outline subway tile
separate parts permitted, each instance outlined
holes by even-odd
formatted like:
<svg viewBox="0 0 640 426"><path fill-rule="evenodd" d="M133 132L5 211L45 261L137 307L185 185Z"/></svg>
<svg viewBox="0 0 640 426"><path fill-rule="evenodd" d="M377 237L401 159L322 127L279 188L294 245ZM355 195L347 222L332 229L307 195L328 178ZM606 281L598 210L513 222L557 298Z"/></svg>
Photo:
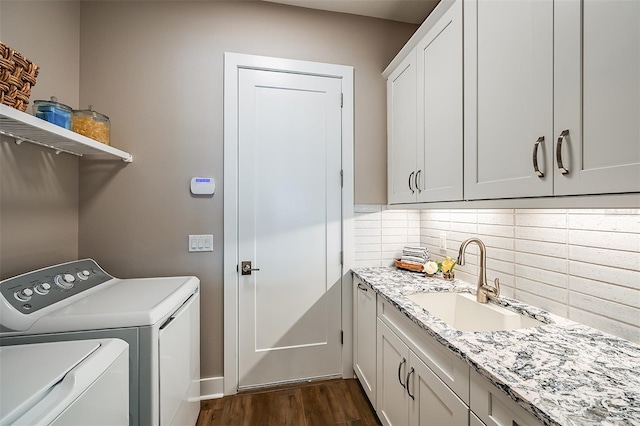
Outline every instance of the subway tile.
<svg viewBox="0 0 640 426"><path fill-rule="evenodd" d="M404 246L406 246L406 241L401 242L403 243L385 243L383 242L381 246L382 252L383 253L387 252L392 253L398 253L398 258L402 253L402 249L403 251Z"/></svg>
<svg viewBox="0 0 640 426"><path fill-rule="evenodd" d="M573 261L569 261L569 275L606 282L613 284L638 290L640 290L640 281L638 272L624 269L608 267L608 266L592 263L588 263Z"/></svg>
<svg viewBox="0 0 640 426"><path fill-rule="evenodd" d="M407 212L405 211L387 210L382 212L382 218L383 222L386 221L401 221L406 222L407 220Z"/></svg>
<svg viewBox="0 0 640 426"><path fill-rule="evenodd" d="M570 214L568 225L569 229L590 230L611 232L640 233L640 215L618 215L600 214L596 215L578 214Z"/></svg>
<svg viewBox="0 0 640 426"><path fill-rule="evenodd" d="M567 224L567 215L563 213L549 213L545 214L535 213L536 214L528 213L523 214L516 212L516 226L529 227L554 228L566 228Z"/></svg>
<svg viewBox="0 0 640 426"><path fill-rule="evenodd" d="M550 285L540 282L521 277L516 277L515 284L516 289L519 290L561 303L567 304L568 300L568 291L566 288L562 288Z"/></svg>
<svg viewBox="0 0 640 426"><path fill-rule="evenodd" d="M460 222L456 223L452 223L450 228L451 232L455 232L459 233L466 234L466 238L476 235L478 227L477 223L463 223Z"/></svg>
<svg viewBox="0 0 640 426"><path fill-rule="evenodd" d="M355 260L354 263L354 268L377 267L381 266L380 260Z"/></svg>
<svg viewBox="0 0 640 426"><path fill-rule="evenodd" d="M640 215L640 209L569 209L568 212L570 214L590 214L611 215Z"/></svg>
<svg viewBox="0 0 640 426"><path fill-rule="evenodd" d="M615 250L633 251L640 252L640 235L631 233L620 233L584 230L571 230L568 235L569 244L574 245L603 248Z"/></svg>
<svg viewBox="0 0 640 426"><path fill-rule="evenodd" d="M519 264L515 264L515 273L516 277L520 277L558 287L563 288L567 288L568 279L566 274L545 270L535 267L531 267Z"/></svg>
<svg viewBox="0 0 640 426"><path fill-rule="evenodd" d="M493 269L487 269L486 274L487 272L487 285L493 286L496 278L498 277L500 285L505 284L504 286L515 287L515 278L513 274L495 270ZM478 279L476 275L475 280L471 283L477 284Z"/></svg>
<svg viewBox="0 0 640 426"><path fill-rule="evenodd" d="M473 211L453 211L450 216L450 221L453 223L477 223L477 214Z"/></svg>
<svg viewBox="0 0 640 426"><path fill-rule="evenodd" d="M493 212L480 211L478 214L478 224L506 225L515 225L514 213L497 213Z"/></svg>
<svg viewBox="0 0 640 426"><path fill-rule="evenodd" d="M356 213L355 212L354 217L356 221L380 221L382 216L380 212L368 212L366 213Z"/></svg>
<svg viewBox="0 0 640 426"><path fill-rule="evenodd" d="M563 243L555 243L515 239L515 252L536 254L565 259L567 256L567 245Z"/></svg>
<svg viewBox="0 0 640 426"><path fill-rule="evenodd" d="M499 236L504 237L514 237L514 227L512 226L497 225L489 224L477 224L477 232L480 238L481 238L485 235Z"/></svg>
<svg viewBox="0 0 640 426"><path fill-rule="evenodd" d="M494 260L499 260L505 262L509 262L513 263L515 258L515 253L511 250L505 250L492 247L486 254L487 258L487 262Z"/></svg>
<svg viewBox="0 0 640 426"><path fill-rule="evenodd" d="M515 252L515 263L518 265L525 265L537 269L544 270L566 275L568 270L568 263L566 259L562 258L558 258L535 254L518 252Z"/></svg>
<svg viewBox="0 0 640 426"><path fill-rule="evenodd" d="M381 231L383 236L388 235L407 235L407 231L406 227L402 228L382 228Z"/></svg>
<svg viewBox="0 0 640 426"><path fill-rule="evenodd" d="M449 222L451 216L449 211L447 210L430 210L425 211L423 210L421 214L421 217L428 217L430 221L431 220L438 221Z"/></svg>
<svg viewBox="0 0 640 426"><path fill-rule="evenodd" d="M538 208L540 209L516 209L515 212L517 214L527 214L542 215L549 214L553 215L560 214L566 214L568 210L564 209L544 209Z"/></svg>
<svg viewBox="0 0 640 426"><path fill-rule="evenodd" d="M406 244L407 240L407 235L385 235L381 237L381 244L391 244L395 243L400 244Z"/></svg>
<svg viewBox="0 0 640 426"><path fill-rule="evenodd" d="M586 294L598 298L634 307L640 309L640 290L620 286L608 283L573 276L569 276L569 288L572 292ZM640 311L637 314L640 315Z"/></svg>
<svg viewBox="0 0 640 426"><path fill-rule="evenodd" d="M354 223L354 229L362 229L366 228L368 229L377 228L381 228L381 224L380 221L360 220L355 220Z"/></svg>
<svg viewBox="0 0 640 426"><path fill-rule="evenodd" d="M373 260L380 260L381 258L381 253L378 249L378 251L372 252L364 252L360 251L355 253L354 256L354 260L358 261Z"/></svg>
<svg viewBox="0 0 640 426"><path fill-rule="evenodd" d="M599 264L622 269L626 269L636 271L640 271L640 252L634 252L620 251L580 246L569 246L569 259L582 262ZM640 280L640 273L637 278Z"/></svg>
<svg viewBox="0 0 640 426"><path fill-rule="evenodd" d="M382 232L380 228L379 227L377 228L355 228L354 230L354 234L356 237L375 236L381 236Z"/></svg>
<svg viewBox="0 0 640 426"><path fill-rule="evenodd" d="M515 288L505 285L504 286L501 284L500 294L502 297L506 297L514 299L515 297Z"/></svg>
<svg viewBox="0 0 640 426"><path fill-rule="evenodd" d="M493 259L486 259L487 267L493 270L499 271L503 273L507 273L513 275L515 270L513 262L504 262L499 260Z"/></svg>
<svg viewBox="0 0 640 426"><path fill-rule="evenodd" d="M640 328L605 317L604 316L581 310L570 306L568 318L572 320L598 329L623 338L636 343L640 343Z"/></svg>
<svg viewBox="0 0 640 426"><path fill-rule="evenodd" d="M550 228L528 227L517 226L515 229L515 237L518 239L551 242L562 243L567 243L567 230L560 228Z"/></svg>
<svg viewBox="0 0 640 426"><path fill-rule="evenodd" d="M429 220L430 221L426 221L426 227L430 229L439 230L449 230L450 226L450 223L441 221ZM424 221L422 221L421 226L425 226Z"/></svg>
<svg viewBox="0 0 640 426"><path fill-rule="evenodd" d="M483 236L481 239L485 245L488 249L493 248L497 248L504 249L513 250L514 246L514 238L509 238L494 236Z"/></svg>
<svg viewBox="0 0 640 426"><path fill-rule="evenodd" d="M381 225L382 228L396 228L403 229L406 234L407 222L405 219L404 221L398 220L382 220Z"/></svg>
<svg viewBox="0 0 640 426"><path fill-rule="evenodd" d="M354 244L359 247L359 246L367 244L376 244L378 245L378 247L381 242L381 237L379 236L355 236L354 239Z"/></svg>
<svg viewBox="0 0 640 426"><path fill-rule="evenodd" d="M369 252L378 252L378 254L381 250L381 248L380 244L361 244L356 247L356 252L360 253Z"/></svg>

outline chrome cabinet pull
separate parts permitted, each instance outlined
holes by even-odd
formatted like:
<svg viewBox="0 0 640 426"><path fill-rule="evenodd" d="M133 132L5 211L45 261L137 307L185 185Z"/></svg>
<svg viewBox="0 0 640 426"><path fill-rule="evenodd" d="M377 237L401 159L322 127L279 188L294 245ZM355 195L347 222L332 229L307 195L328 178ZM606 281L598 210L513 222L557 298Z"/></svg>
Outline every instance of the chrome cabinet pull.
<svg viewBox="0 0 640 426"><path fill-rule="evenodd" d="M534 170L536 174L539 178L543 178L544 177L544 173L539 169L538 164L538 149L540 145L544 143L544 136L540 136L534 144L533 153L533 164Z"/></svg>
<svg viewBox="0 0 640 426"><path fill-rule="evenodd" d="M405 386L407 393L411 398L412 400L416 400L415 399L414 395L411 394L409 390L409 381L410 377L415 371L413 367L412 367L406 378L406 386Z"/></svg>
<svg viewBox="0 0 640 426"><path fill-rule="evenodd" d="M402 366L406 363L406 359L403 357L401 362L399 363L398 370L398 379L400 384L404 387L405 387L405 384L402 383L401 378L401 370Z"/></svg>
<svg viewBox="0 0 640 426"><path fill-rule="evenodd" d="M562 144L564 140L569 134L569 130L563 130L560 135L557 141L556 150L556 159L559 171L564 175L569 173L568 169L564 167L562 159Z"/></svg>
<svg viewBox="0 0 640 426"><path fill-rule="evenodd" d="M412 193L416 193L415 192L412 186L412 178L415 172L411 172L411 174L409 176L408 184L410 189Z"/></svg>
<svg viewBox="0 0 640 426"><path fill-rule="evenodd" d="M358 283L358 289L363 291L366 292L368 291L368 289L360 283Z"/></svg>
<svg viewBox="0 0 640 426"><path fill-rule="evenodd" d="M415 186L417 189L419 194L421 192L421 188L419 186L419 177L421 173L421 170L419 170L416 172L415 179Z"/></svg>

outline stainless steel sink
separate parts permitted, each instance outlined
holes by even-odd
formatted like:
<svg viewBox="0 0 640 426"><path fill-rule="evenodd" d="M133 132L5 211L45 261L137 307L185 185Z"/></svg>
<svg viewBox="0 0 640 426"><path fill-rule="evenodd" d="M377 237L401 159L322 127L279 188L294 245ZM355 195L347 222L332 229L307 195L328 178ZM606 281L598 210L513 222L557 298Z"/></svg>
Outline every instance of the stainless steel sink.
<svg viewBox="0 0 640 426"><path fill-rule="evenodd" d="M468 293L419 293L405 296L410 300L417 304L455 329L466 332L509 330L536 327L545 324L529 317L490 303L485 304L479 303L475 300L475 296Z"/></svg>

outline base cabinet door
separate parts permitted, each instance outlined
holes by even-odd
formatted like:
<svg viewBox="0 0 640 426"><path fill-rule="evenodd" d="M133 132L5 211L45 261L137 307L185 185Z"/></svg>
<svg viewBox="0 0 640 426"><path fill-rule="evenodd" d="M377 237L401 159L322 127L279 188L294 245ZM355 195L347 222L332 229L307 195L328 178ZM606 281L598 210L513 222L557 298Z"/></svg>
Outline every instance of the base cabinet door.
<svg viewBox="0 0 640 426"><path fill-rule="evenodd" d="M459 426L468 424L469 409L464 402L433 373L414 353L410 351L409 360L409 370L406 383L408 392L410 398L409 425L414 426Z"/></svg>
<svg viewBox="0 0 640 426"><path fill-rule="evenodd" d="M488 381L477 373L472 372L470 379L470 408L475 415L487 426L542 426L541 422Z"/></svg>
<svg viewBox="0 0 640 426"><path fill-rule="evenodd" d="M364 284L357 276L354 280L354 292L353 296L354 304L354 370L372 406L376 409L376 322L376 295L372 288Z"/></svg>
<svg viewBox="0 0 640 426"><path fill-rule="evenodd" d="M470 411L469 414L469 426L486 426L474 413Z"/></svg>
<svg viewBox="0 0 640 426"><path fill-rule="evenodd" d="M377 415L384 426L404 426L408 424L409 397L406 391L405 382L408 371L407 367L409 360L409 349L383 322L378 319L377 332L378 341L377 396Z"/></svg>

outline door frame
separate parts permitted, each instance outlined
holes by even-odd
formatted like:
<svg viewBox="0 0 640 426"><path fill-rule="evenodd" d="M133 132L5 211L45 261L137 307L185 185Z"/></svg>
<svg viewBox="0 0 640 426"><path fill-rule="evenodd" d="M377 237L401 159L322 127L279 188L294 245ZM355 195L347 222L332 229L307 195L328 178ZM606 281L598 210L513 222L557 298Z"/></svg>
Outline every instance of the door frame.
<svg viewBox="0 0 640 426"><path fill-rule="evenodd" d="M238 252L238 73L241 68L312 75L342 79L343 95L342 122L342 161L343 177L342 202L342 248L343 252L341 321L344 338L342 349L342 377L353 377L352 336L352 283L351 268L353 264L354 207L354 69L350 66L329 64L226 52L224 53L223 136L224 157L223 192L224 215L223 220L223 277L224 381L223 388L225 396L237 393L239 380L238 365L238 293L239 275L237 269L239 263Z"/></svg>

